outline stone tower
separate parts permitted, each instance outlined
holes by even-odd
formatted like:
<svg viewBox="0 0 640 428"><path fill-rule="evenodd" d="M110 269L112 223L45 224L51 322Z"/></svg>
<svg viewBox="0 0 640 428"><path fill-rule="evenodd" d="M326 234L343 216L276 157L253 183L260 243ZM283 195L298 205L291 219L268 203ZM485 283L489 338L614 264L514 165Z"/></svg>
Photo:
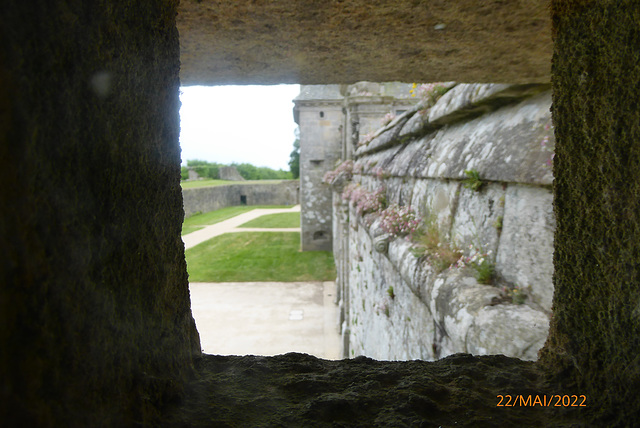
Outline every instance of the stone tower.
<svg viewBox="0 0 640 428"><path fill-rule="evenodd" d="M331 251L333 238L332 233L332 195L329 187L322 182L325 173L334 169L340 160L350 159L360 139L381 127L383 118L388 114L395 115L402 113L417 101L410 96L411 84L394 82L384 83L360 82L352 85L302 85L300 95L295 99L294 116L300 128L300 191L301 213L301 246L303 251Z"/></svg>
<svg viewBox="0 0 640 428"><path fill-rule="evenodd" d="M301 214L301 246L303 251L332 251L332 192L322 181L324 174L334 168L340 156L344 128L343 97L340 92L340 85L303 85L299 96L295 98L294 117L300 128L300 192Z"/></svg>

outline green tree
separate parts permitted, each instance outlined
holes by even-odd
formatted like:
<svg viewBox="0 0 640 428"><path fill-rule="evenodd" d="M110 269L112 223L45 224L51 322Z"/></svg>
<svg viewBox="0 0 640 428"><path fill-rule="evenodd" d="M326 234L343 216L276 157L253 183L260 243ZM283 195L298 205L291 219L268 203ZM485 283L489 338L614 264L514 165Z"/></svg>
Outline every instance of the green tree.
<svg viewBox="0 0 640 428"><path fill-rule="evenodd" d="M216 163L211 163L207 161L201 160L187 160L187 166L193 168L198 175L203 178L218 179L218 170L221 165Z"/></svg>
<svg viewBox="0 0 640 428"><path fill-rule="evenodd" d="M246 163L238 164L233 162L230 166L235 167L240 175L247 180L259 180L260 178L258 168L253 165Z"/></svg>
<svg viewBox="0 0 640 428"><path fill-rule="evenodd" d="M293 144L294 149L291 153L289 162L288 162L293 179L298 179L300 174L300 141L297 137Z"/></svg>
<svg viewBox="0 0 640 428"><path fill-rule="evenodd" d="M290 171L285 171L281 169L277 170L267 167L257 167L248 163L233 163L229 166L235 167L241 176L247 180L263 180L267 179L278 180L291 179L292 175ZM182 179L188 179L188 168L192 168L202 178L219 179L219 168L227 165L200 160L187 160L188 167L181 167Z"/></svg>

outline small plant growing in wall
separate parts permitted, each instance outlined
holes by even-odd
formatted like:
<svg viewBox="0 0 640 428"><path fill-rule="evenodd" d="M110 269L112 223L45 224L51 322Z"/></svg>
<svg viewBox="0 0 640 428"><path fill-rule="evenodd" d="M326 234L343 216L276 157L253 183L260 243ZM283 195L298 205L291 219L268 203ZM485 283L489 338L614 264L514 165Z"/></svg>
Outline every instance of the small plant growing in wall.
<svg viewBox="0 0 640 428"><path fill-rule="evenodd" d="M439 273L454 266L463 257L463 252L452 243L447 240L444 233L440 229L434 217L430 217L429 219L425 220L424 224L417 232L414 237L416 245L412 250L413 254L417 257L426 257L426 261Z"/></svg>
<svg viewBox="0 0 640 428"><path fill-rule="evenodd" d="M392 204L380 213L380 227L387 233L394 237L399 236L408 236L410 240L418 229L421 222L420 218L415 214L411 207L401 206L396 204Z"/></svg>
<svg viewBox="0 0 640 428"><path fill-rule="evenodd" d="M473 245L469 245L470 255L459 259L456 266L460 268L469 267L475 270L475 277L478 282L482 284L492 284L493 282L495 271L495 265L491 258L492 251L484 252L478 248L474 248Z"/></svg>
<svg viewBox="0 0 640 428"><path fill-rule="evenodd" d="M449 89L443 82L436 82L432 83L422 84L413 83L412 88L410 91L412 97L418 97L425 102L427 108L433 106L441 96L445 94Z"/></svg>
<svg viewBox="0 0 640 428"><path fill-rule="evenodd" d="M482 259L475 265L476 273L475 277L477 281L482 284L492 284L495 271L495 267L493 263L492 263L487 259Z"/></svg>
<svg viewBox="0 0 640 428"><path fill-rule="evenodd" d="M502 288L503 293L506 297L509 300L515 304L520 305L524 304L528 296L527 295L524 290L516 285L513 288L505 287Z"/></svg>
<svg viewBox="0 0 640 428"><path fill-rule="evenodd" d="M385 179L390 177L390 174L385 171L382 167L378 166L377 166L372 169L373 176L374 174L378 180L379 178L380 180Z"/></svg>
<svg viewBox="0 0 640 428"><path fill-rule="evenodd" d="M393 112L389 112L383 117L382 122L382 126L385 126L392 122L396 117L396 116Z"/></svg>
<svg viewBox="0 0 640 428"><path fill-rule="evenodd" d="M394 289L393 286L389 286L387 290L387 293L388 295L392 300L395 299Z"/></svg>
<svg viewBox="0 0 640 428"><path fill-rule="evenodd" d="M356 211L358 215L363 215L368 213L379 212L385 208L387 204L386 197L386 190L383 185L373 192L369 192L362 188L361 189L362 191L354 195L352 193L352 199L350 199L356 203Z"/></svg>
<svg viewBox="0 0 640 428"><path fill-rule="evenodd" d="M331 185L335 181L338 176L342 175L346 181L352 180L354 164L352 160L346 160L338 165L334 170L326 172L324 176L322 182Z"/></svg>
<svg viewBox="0 0 640 428"><path fill-rule="evenodd" d="M493 225L499 233L500 231L501 233L503 226L503 216L498 216Z"/></svg>
<svg viewBox="0 0 640 428"><path fill-rule="evenodd" d="M478 171L474 169L469 170L465 170L464 172L467 177L463 182L464 187L470 189L474 191L479 191L482 187L484 183L480 179Z"/></svg>
<svg viewBox="0 0 640 428"><path fill-rule="evenodd" d="M391 301L388 297L384 297L384 298L374 305L375 306L376 314L379 315L382 313L388 317L390 316L390 307Z"/></svg>

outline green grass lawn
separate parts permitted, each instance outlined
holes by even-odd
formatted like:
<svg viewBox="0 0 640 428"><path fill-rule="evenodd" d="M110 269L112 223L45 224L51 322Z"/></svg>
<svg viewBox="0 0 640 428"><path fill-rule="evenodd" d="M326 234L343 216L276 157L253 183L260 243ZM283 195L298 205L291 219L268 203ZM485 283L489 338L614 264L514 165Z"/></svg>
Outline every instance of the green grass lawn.
<svg viewBox="0 0 640 428"><path fill-rule="evenodd" d="M283 282L306 281L335 280L336 274L332 252L300 252L300 234L296 232L249 232L224 234L202 243L186 251L187 268L190 282L239 282L262 281L279 281Z"/></svg>
<svg viewBox="0 0 640 428"><path fill-rule="evenodd" d="M204 179L206 180L181 181L181 186L183 189L187 189L205 187L210 187L233 184L257 184L278 183L284 180L259 180L237 181L214 179Z"/></svg>
<svg viewBox="0 0 640 428"><path fill-rule="evenodd" d="M255 219L241 225L238 227L245 228L300 228L300 212L293 212L291 213L268 214Z"/></svg>
<svg viewBox="0 0 640 428"><path fill-rule="evenodd" d="M223 221L254 209L263 208L289 208L292 206L270 206L256 205L248 206L245 205L241 206L236 206L228 207L205 213L192 215L184 220L182 230L182 236L200 229L204 226L217 223Z"/></svg>

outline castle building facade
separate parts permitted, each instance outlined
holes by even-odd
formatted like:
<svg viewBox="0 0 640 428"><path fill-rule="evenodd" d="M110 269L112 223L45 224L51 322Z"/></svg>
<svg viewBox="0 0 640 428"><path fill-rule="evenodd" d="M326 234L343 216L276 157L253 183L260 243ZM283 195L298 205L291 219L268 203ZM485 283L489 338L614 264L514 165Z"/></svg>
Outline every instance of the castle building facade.
<svg viewBox="0 0 640 428"><path fill-rule="evenodd" d="M411 97L411 84L394 82L384 83L360 82L352 85L302 85L299 96L294 99L294 118L300 129L300 192L301 214L301 251L331 251L333 238L332 223L332 191L322 180L325 174L333 169L342 161L352 158L359 142L368 135L382 126L385 116L390 117L400 114L416 103L416 99Z"/></svg>

